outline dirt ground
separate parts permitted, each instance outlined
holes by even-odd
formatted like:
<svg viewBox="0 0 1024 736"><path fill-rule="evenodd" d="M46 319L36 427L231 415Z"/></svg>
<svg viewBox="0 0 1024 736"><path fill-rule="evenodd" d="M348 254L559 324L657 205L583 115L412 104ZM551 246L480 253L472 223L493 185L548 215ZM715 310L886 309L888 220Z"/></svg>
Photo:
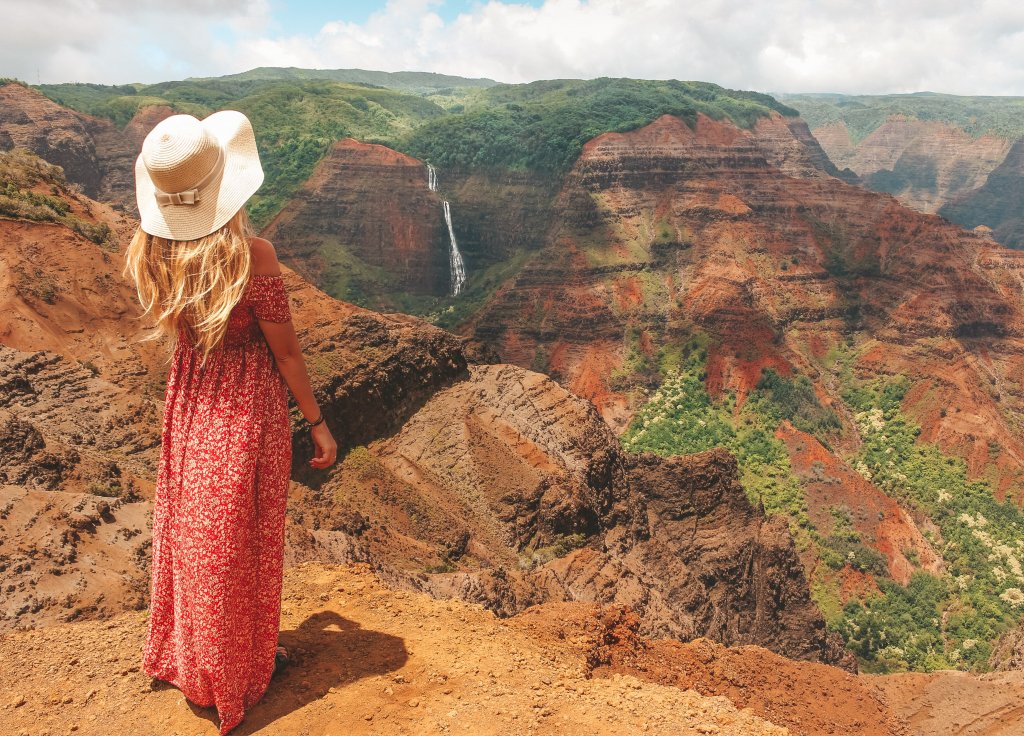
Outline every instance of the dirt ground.
<svg viewBox="0 0 1024 736"><path fill-rule="evenodd" d="M645 682L629 676L587 678L589 641L538 639L534 629L510 625L477 606L387 589L363 566L338 567L309 562L286 570L281 642L293 652L293 664L273 679L268 692L233 734L317 735L488 734L789 734L722 697L704 697L691 690ZM0 638L0 655L8 665L0 669L0 719L3 734L42 736L136 734L200 736L217 734L215 710L191 705L174 686L154 682L139 671L147 612L128 612L105 622L89 621L7 633Z"/></svg>
<svg viewBox="0 0 1024 736"><path fill-rule="evenodd" d="M876 689L891 708L909 725L912 733L924 736L1024 736L1024 672L1019 671L976 675L959 672L944 671L935 673L911 673L861 678Z"/></svg>
<svg viewBox="0 0 1024 736"><path fill-rule="evenodd" d="M789 660L758 647L727 648L702 639L686 644L637 638L628 610L565 602L535 606L510 619L500 619L477 605L386 588L364 564L341 566L305 562L285 570L281 640L293 653L293 664L275 677L265 696L232 733L291 736L464 734L494 736L529 734L682 734L765 735L1024 736L1024 672L978 675L954 672L855 677L834 667ZM212 736L218 733L216 710L191 705L175 687L152 680L140 672L147 612L134 610L103 621L82 621L0 634L0 717L1 736L59 736L141 734Z"/></svg>

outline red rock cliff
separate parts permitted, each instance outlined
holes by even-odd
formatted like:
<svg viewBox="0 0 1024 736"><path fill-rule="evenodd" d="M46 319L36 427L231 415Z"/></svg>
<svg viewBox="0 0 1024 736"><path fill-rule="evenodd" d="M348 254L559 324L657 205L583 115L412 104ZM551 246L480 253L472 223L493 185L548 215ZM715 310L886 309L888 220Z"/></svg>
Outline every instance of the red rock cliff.
<svg viewBox="0 0 1024 736"><path fill-rule="evenodd" d="M364 300L382 307L389 306L386 295L401 292L423 295L443 295L449 291L448 238L440 197L428 189L425 164L384 146L347 139L336 142L298 193L262 233L277 245L282 261L335 297Z"/></svg>
<svg viewBox="0 0 1024 736"><path fill-rule="evenodd" d="M119 206L137 216L135 201L134 164L146 134L159 122L174 112L166 106L144 106L122 131L109 120L95 117L63 107L31 89L12 83L0 87L0 150L16 147L27 149L52 164L61 166L68 181L78 184L88 197Z"/></svg>

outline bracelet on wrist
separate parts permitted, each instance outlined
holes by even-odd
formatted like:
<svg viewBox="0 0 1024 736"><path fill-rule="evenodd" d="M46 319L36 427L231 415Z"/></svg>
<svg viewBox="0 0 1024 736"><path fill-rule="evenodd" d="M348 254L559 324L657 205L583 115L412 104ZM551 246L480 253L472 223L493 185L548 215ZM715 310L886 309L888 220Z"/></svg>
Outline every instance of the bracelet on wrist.
<svg viewBox="0 0 1024 736"><path fill-rule="evenodd" d="M324 417L321 411L319 418L312 422L307 421L308 426L311 430L314 426L315 427L324 422Z"/></svg>

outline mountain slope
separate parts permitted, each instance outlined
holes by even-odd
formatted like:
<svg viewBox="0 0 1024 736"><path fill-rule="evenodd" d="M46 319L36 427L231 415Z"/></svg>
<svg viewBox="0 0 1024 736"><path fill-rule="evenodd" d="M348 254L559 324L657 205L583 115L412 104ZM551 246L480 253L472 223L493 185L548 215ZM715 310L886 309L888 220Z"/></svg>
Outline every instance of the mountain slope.
<svg viewBox="0 0 1024 736"><path fill-rule="evenodd" d="M312 470L302 461L312 450L308 435L296 430L287 559L369 560L394 583L480 602L507 616L540 601L576 599L631 604L642 618L645 632L688 638L705 634L727 643L760 643L797 658L850 664L813 603L786 525L767 521L748 501L736 481L735 464L723 452L670 460L625 453L592 406L545 376L514 366L472 363L490 356L470 349L465 340L408 315L380 314L332 299L285 268L285 283L315 389L344 457L328 475ZM146 605L148 521L158 451L162 390L168 347L165 342L139 345L138 307L119 270L130 222L106 228L103 245L84 240L70 218L108 212L63 186L58 172L26 154L5 154L11 179L5 186L13 248L2 254L12 273L20 273L23 261L42 267L53 288L33 301L14 289L11 312L28 312L40 329L7 331L0 349L5 387L0 404L0 466L4 513L0 515L4 585L10 594L0 614L7 629L109 614ZM82 287L104 283L102 301Z"/></svg>

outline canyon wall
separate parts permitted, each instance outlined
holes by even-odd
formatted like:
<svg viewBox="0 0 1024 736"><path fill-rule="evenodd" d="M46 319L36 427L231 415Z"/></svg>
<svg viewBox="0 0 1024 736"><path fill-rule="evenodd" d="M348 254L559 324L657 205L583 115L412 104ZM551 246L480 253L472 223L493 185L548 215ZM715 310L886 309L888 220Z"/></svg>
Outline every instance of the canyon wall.
<svg viewBox="0 0 1024 736"><path fill-rule="evenodd" d="M939 208L939 214L968 228L978 228L981 232L990 233L995 240L1010 247L1020 249L1024 248L1024 170L1024 138L1015 142L1002 162L988 176L985 182L974 190L962 193Z"/></svg>
<svg viewBox="0 0 1024 736"><path fill-rule="evenodd" d="M62 167L68 181L80 186L85 196L115 205L136 217L134 167L143 140L153 126L174 112L166 106L148 106L141 109L123 130L117 128L110 120L89 115L63 107L37 92L19 84L9 83L0 86L0 150L8 150L15 147L27 149L52 164Z"/></svg>
<svg viewBox="0 0 1024 736"><path fill-rule="evenodd" d="M422 162L381 145L346 139L336 142L296 195L262 233L277 245L282 261L331 295L384 308L390 306L388 297L396 292L440 297L449 291L448 236L439 195L427 188L427 169Z"/></svg>
<svg viewBox="0 0 1024 736"><path fill-rule="evenodd" d="M802 151L792 136L782 150L776 142L785 125L781 120L761 124L776 136L701 117L693 129L669 115L636 132L604 134L588 143L557 200L557 222L547 245L480 310L461 326L459 332L496 350L504 360L549 373L573 391L594 401L611 426L622 431L644 396L635 383L653 389L660 381L656 365L658 349L683 342L698 329L713 337L708 359L708 387L715 395L732 388L742 401L766 368L811 376L825 401L839 404L823 361L827 352L854 341L860 378L903 373L915 382L906 407L923 422L925 438L968 460L972 473L993 472L1001 495L1020 495L1024 456L1019 430L1024 416L1024 391L1017 378L1024 359L1024 313L1019 299L1024 259L981 235L969 233L938 218L908 210L891 197L848 185L808 162L814 149ZM645 366L624 381L627 359Z"/></svg>
<svg viewBox="0 0 1024 736"><path fill-rule="evenodd" d="M894 194L904 204L922 212L935 213L946 204L984 185L990 173L1004 161L1012 144L1010 140L994 134L973 137L954 124L938 121L922 120L904 115L893 115L864 138L855 143L845 123L838 121L814 128L814 135L837 168L853 170L871 190Z"/></svg>

